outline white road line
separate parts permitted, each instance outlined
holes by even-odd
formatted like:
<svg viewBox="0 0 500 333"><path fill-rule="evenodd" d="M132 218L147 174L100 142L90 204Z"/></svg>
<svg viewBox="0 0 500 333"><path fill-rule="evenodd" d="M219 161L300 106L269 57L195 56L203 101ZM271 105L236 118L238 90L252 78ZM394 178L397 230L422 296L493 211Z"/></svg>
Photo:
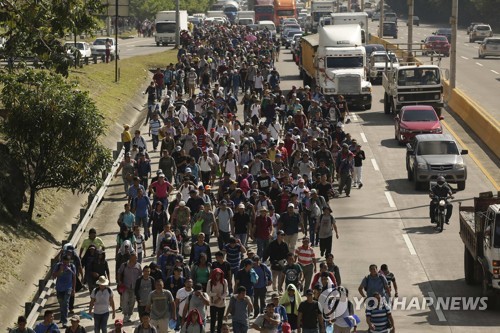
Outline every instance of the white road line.
<svg viewBox="0 0 500 333"><path fill-rule="evenodd" d="M395 209L396 205L394 201L390 192L391 191L385 191L384 193L388 202L390 207Z"/></svg>
<svg viewBox="0 0 500 333"><path fill-rule="evenodd" d="M461 56L462 59L467 60L470 58L464 57L466 56Z"/></svg>
<svg viewBox="0 0 500 333"><path fill-rule="evenodd" d="M372 158L371 161L375 170L376 171L380 171L379 167L375 159Z"/></svg>
<svg viewBox="0 0 500 333"><path fill-rule="evenodd" d="M446 322L447 320L444 314L441 309L437 308L434 306L433 306L436 313L440 322ZM433 304L437 304L437 300L436 296L434 292L429 292L428 294L431 299L433 300Z"/></svg>
<svg viewBox="0 0 500 333"><path fill-rule="evenodd" d="M483 65L477 62L476 61L476 65L483 67Z"/></svg>
<svg viewBox="0 0 500 333"><path fill-rule="evenodd" d="M470 45L468 43L464 43L465 46L469 47Z"/></svg>
<svg viewBox="0 0 500 333"><path fill-rule="evenodd" d="M358 121L357 115L356 114L351 112L350 114L353 121Z"/></svg>
<svg viewBox="0 0 500 333"><path fill-rule="evenodd" d="M364 132L360 133L360 135L362 139L363 142L366 143L368 142L365 134L363 133Z"/></svg>
<svg viewBox="0 0 500 333"><path fill-rule="evenodd" d="M498 73L498 72L494 70L489 70L495 74L497 74L497 75L500 74L500 73Z"/></svg>
<svg viewBox="0 0 500 333"><path fill-rule="evenodd" d="M477 46L476 46L472 46L476 49L480 48Z"/></svg>
<svg viewBox="0 0 500 333"><path fill-rule="evenodd" d="M415 249L412 243L410 238L409 238L408 234L404 233L403 232L403 237L406 244L408 248L411 255L415 255L417 254Z"/></svg>

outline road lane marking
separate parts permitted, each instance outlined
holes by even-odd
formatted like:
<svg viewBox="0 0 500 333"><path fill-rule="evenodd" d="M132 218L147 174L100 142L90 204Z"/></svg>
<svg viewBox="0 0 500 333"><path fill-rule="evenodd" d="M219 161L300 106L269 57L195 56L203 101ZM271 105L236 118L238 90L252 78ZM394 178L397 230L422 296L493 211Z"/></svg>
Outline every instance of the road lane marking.
<svg viewBox="0 0 500 333"><path fill-rule="evenodd" d="M384 193L388 202L390 207L392 208L396 208L396 205L394 201L390 192L391 191L385 191Z"/></svg>
<svg viewBox="0 0 500 333"><path fill-rule="evenodd" d="M406 244L411 255L417 255L417 253L412 243L410 238L409 238L408 234L404 233L403 232L403 237Z"/></svg>
<svg viewBox="0 0 500 333"><path fill-rule="evenodd" d="M480 48L477 46L476 46L472 46L476 49Z"/></svg>
<svg viewBox="0 0 500 333"><path fill-rule="evenodd" d="M482 164L480 161L473 153L470 149L468 149L464 142L461 139L454 130L452 130L450 126L448 126L446 122L443 120L441 122L449 133L454 137L461 147L463 149L467 149L468 151L468 155L475 163L482 172L487 178L495 187L497 191L500 191L500 186L489 172Z"/></svg>
<svg viewBox="0 0 500 333"><path fill-rule="evenodd" d="M500 73L498 73L498 72L494 70L489 70L495 74L497 74L497 75L500 74Z"/></svg>
<svg viewBox="0 0 500 333"><path fill-rule="evenodd" d="M470 58L464 57L466 56L461 56L462 59L467 60Z"/></svg>
<svg viewBox="0 0 500 333"><path fill-rule="evenodd" d="M376 171L380 171L379 167L375 159L372 158L371 161L373 166L375 170Z"/></svg>
<svg viewBox="0 0 500 333"><path fill-rule="evenodd" d="M469 47L470 45L468 43L464 43L465 46Z"/></svg>
<svg viewBox="0 0 500 333"><path fill-rule="evenodd" d="M447 320L442 310L433 305L433 307L440 322L446 322ZM429 292L428 295L432 298L433 302L433 304L435 304L437 303L437 299L435 293L433 292Z"/></svg>
<svg viewBox="0 0 500 333"><path fill-rule="evenodd" d="M483 67L483 65L477 62L476 61L476 65Z"/></svg>
<svg viewBox="0 0 500 333"><path fill-rule="evenodd" d="M368 142L365 134L363 133L364 132L360 133L360 135L362 139L363 142L366 143Z"/></svg>
<svg viewBox="0 0 500 333"><path fill-rule="evenodd" d="M354 113L350 113L351 115L352 121L358 121L357 115Z"/></svg>

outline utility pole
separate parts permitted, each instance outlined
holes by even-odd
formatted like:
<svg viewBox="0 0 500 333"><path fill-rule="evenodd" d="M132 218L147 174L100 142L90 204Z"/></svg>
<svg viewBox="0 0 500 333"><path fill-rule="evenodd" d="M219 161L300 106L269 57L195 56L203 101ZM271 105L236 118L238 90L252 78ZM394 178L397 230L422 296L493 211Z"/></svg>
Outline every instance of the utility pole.
<svg viewBox="0 0 500 333"><path fill-rule="evenodd" d="M413 27L414 7L414 0L408 0L408 61L412 61L413 57L412 43L413 43Z"/></svg>
<svg viewBox="0 0 500 333"><path fill-rule="evenodd" d="M379 31L378 33L380 38L383 38L383 32L384 14L384 0L380 0L379 5L380 3L380 10L379 27Z"/></svg>
<svg viewBox="0 0 500 333"><path fill-rule="evenodd" d="M361 4L360 6L361 12L364 12L365 6L365 0L360 0Z"/></svg>
<svg viewBox="0 0 500 333"><path fill-rule="evenodd" d="M458 0L452 0L452 11L450 21L451 26L452 30L451 41L450 67L450 90L454 89L456 86L456 58L457 36L457 29L458 7Z"/></svg>
<svg viewBox="0 0 500 333"><path fill-rule="evenodd" d="M119 7L119 0L116 0L115 5L115 58L115 82L118 82L118 27Z"/></svg>
<svg viewBox="0 0 500 333"><path fill-rule="evenodd" d="M175 48L178 49L180 48L180 1L178 0L176 0L176 31L175 44Z"/></svg>

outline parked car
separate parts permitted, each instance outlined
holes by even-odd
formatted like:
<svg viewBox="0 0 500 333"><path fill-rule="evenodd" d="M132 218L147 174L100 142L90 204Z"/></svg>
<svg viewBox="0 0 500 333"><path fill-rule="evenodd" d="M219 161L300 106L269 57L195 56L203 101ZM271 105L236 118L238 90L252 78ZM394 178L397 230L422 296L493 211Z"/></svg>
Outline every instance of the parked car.
<svg viewBox="0 0 500 333"><path fill-rule="evenodd" d="M424 43L424 48L423 55L441 54L448 58L451 46L446 37L447 36L441 36L433 35L435 36L430 36L421 41Z"/></svg>
<svg viewBox="0 0 500 333"><path fill-rule="evenodd" d="M440 28L431 34L435 35L444 36L447 38L447 39L449 43L451 43L452 29L450 28Z"/></svg>
<svg viewBox="0 0 500 333"><path fill-rule="evenodd" d="M491 25L483 24L479 24L474 26L474 27L469 35L469 42L475 42L479 40L483 40L488 37L492 37L493 36L493 32L490 26Z"/></svg>
<svg viewBox="0 0 500 333"><path fill-rule="evenodd" d="M395 138L401 145L409 142L418 134L442 134L442 126L440 122L443 118L438 116L436 112L432 106L424 105L414 105L410 106L403 106L399 114L394 118L395 132Z"/></svg>
<svg viewBox="0 0 500 333"><path fill-rule="evenodd" d="M395 39L397 39L398 35L398 30L397 23L393 22L384 22L383 25L383 36L391 36Z"/></svg>
<svg viewBox="0 0 500 333"><path fill-rule="evenodd" d="M108 39L109 39L111 43L110 52L110 60L113 61L115 56L115 48L117 44L115 39L114 38L106 37L98 37L93 43L91 47L91 53L93 58L101 57L105 56L106 52L106 43ZM117 50L118 58L119 60L120 50L119 45Z"/></svg>
<svg viewBox="0 0 500 333"><path fill-rule="evenodd" d="M486 37L481 43L478 50L478 57L480 58L484 58L487 56L500 56L500 37Z"/></svg>
<svg viewBox="0 0 500 333"><path fill-rule="evenodd" d="M429 181L435 181L439 176L443 176L448 183L456 183L459 190L464 190L466 185L467 173L467 169L462 156L469 152L466 150L460 150L456 142L452 136L448 134L418 134L407 146L406 161L407 177L409 181L414 181L414 185L416 190L428 188Z"/></svg>
<svg viewBox="0 0 500 333"><path fill-rule="evenodd" d="M68 55L73 53L72 48L76 48L80 53L82 59L87 60L92 57L92 52L90 44L86 42L80 42L82 41L75 42L77 43L71 42L67 41L69 42L65 42L64 47L67 51Z"/></svg>

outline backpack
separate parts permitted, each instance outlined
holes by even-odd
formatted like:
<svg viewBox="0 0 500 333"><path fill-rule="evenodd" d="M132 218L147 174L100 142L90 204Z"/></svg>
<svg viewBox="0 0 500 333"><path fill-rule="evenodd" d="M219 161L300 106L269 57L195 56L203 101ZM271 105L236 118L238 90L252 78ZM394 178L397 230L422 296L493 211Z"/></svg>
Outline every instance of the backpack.
<svg viewBox="0 0 500 333"><path fill-rule="evenodd" d="M255 270L252 268L251 267L249 274L250 272L250 277L251 283L255 285L257 282L258 284L259 277Z"/></svg>
<svg viewBox="0 0 500 333"><path fill-rule="evenodd" d="M97 288L94 288L92 292L91 291L91 295L93 293L95 296L96 294L99 289L99 287L95 287ZM105 291L106 289L110 295L112 295L112 291L110 287L106 287Z"/></svg>

